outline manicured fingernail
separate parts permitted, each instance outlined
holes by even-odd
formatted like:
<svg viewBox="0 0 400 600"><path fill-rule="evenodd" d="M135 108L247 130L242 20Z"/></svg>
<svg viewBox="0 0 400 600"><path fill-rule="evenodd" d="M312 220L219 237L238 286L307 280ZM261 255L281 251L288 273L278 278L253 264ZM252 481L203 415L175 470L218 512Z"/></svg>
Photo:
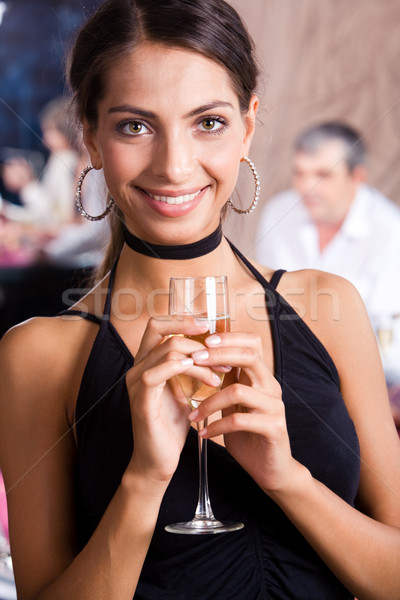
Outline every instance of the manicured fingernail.
<svg viewBox="0 0 400 600"><path fill-rule="evenodd" d="M209 358L209 353L205 350L201 350L193 353L192 356L195 361L201 360L205 360Z"/></svg>
<svg viewBox="0 0 400 600"><path fill-rule="evenodd" d="M207 345L216 346L214 345L219 345L221 342L222 341L220 336L216 335L212 335L207 338L206 337L206 341Z"/></svg>
<svg viewBox="0 0 400 600"><path fill-rule="evenodd" d="M181 365L184 366L192 366L194 364L194 360L191 358L186 358L181 360Z"/></svg>
<svg viewBox="0 0 400 600"><path fill-rule="evenodd" d="M213 373L212 372L212 377L216 385L220 385L221 384L221 380L219 376L217 374Z"/></svg>
<svg viewBox="0 0 400 600"><path fill-rule="evenodd" d="M209 329L209 322L203 319L197 319L195 318L194 320L196 325L199 327L201 327L203 329Z"/></svg>
<svg viewBox="0 0 400 600"><path fill-rule="evenodd" d="M197 409L193 411L189 414L189 419L191 420L195 420L198 416L199 412Z"/></svg>
<svg viewBox="0 0 400 600"><path fill-rule="evenodd" d="M204 428L198 432L198 434L199 436L204 437L207 433L207 428Z"/></svg>

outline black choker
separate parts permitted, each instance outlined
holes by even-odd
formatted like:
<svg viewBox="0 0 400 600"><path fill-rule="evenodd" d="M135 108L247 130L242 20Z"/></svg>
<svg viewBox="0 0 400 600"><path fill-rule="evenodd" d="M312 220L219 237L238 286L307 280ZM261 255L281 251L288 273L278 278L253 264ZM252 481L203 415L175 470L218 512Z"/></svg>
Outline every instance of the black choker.
<svg viewBox="0 0 400 600"><path fill-rule="evenodd" d="M160 259L179 260L198 258L211 252L219 246L222 238L222 229L221 224L212 234L196 242L188 244L175 246L158 245L147 242L131 234L125 226L123 228L124 239L127 245L133 250L141 254L151 257Z"/></svg>

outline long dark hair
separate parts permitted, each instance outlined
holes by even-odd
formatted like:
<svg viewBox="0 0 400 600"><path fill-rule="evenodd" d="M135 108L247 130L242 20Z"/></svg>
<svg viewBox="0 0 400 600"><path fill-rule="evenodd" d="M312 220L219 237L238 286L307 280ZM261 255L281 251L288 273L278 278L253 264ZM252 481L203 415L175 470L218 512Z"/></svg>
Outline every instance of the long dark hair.
<svg viewBox="0 0 400 600"><path fill-rule="evenodd" d="M148 41L172 47L179 47L195 51L224 66L230 75L242 113L247 112L251 97L256 88L259 71L255 57L254 44L237 12L225 0L106 0L79 31L68 64L68 80L73 93L73 102L79 121L85 120L91 127L96 128L98 116L97 111L98 103L106 94L107 74L115 62L125 54L129 54L140 43ZM106 273L122 248L122 214L118 211L111 217L112 237L109 249L99 273L99 278Z"/></svg>

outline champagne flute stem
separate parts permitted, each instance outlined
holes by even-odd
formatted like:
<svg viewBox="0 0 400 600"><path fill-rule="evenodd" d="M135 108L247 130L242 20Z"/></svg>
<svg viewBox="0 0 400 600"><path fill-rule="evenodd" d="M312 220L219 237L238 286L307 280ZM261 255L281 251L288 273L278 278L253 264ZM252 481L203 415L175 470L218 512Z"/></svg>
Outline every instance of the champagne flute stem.
<svg viewBox="0 0 400 600"><path fill-rule="evenodd" d="M199 466L199 495L194 520L214 519L214 517L210 502L208 486L207 459L207 440L198 435ZM202 428L207 426L207 419L204 420L197 423L198 433Z"/></svg>

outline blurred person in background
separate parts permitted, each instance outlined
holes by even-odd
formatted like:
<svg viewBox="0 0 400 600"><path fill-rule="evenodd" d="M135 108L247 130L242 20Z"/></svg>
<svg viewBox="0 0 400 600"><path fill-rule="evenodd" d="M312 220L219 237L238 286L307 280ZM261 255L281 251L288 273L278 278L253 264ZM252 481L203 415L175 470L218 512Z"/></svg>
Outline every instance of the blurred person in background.
<svg viewBox="0 0 400 600"><path fill-rule="evenodd" d="M57 228L73 220L76 214L74 204L74 189L76 181L75 177L79 159L79 146L77 137L69 122L68 113L69 98L59 97L45 105L40 115L40 121L43 137L43 142L50 154L42 174L39 178L30 162L22 155L17 155L5 161L2 171L3 185L10 192L17 195L22 206L16 206L4 200L1 213L9 220L27 222L42 228Z"/></svg>
<svg viewBox="0 0 400 600"><path fill-rule="evenodd" d="M55 237L47 241L42 248L42 258L45 262L55 265L71 267L95 269L102 261L111 233L108 219L88 220L79 215L75 220L64 225ZM107 201L107 189L102 170L89 173L82 194L82 201L90 215L100 215L104 210L104 206ZM83 168L90 163L90 158L82 143L79 164L74 179L75 186ZM75 187L72 199L75 205Z"/></svg>
<svg viewBox="0 0 400 600"><path fill-rule="evenodd" d="M309 128L298 137L294 145L293 172L293 188L279 193L266 203L258 223L256 250L256 259L275 268L283 267L289 270L316 268L344 277L353 283L362 297L379 340L382 358L388 383L392 384L400 381L400 209L378 191L365 183L367 178L366 151L363 141L355 130L340 122L329 122Z"/></svg>
<svg viewBox="0 0 400 600"><path fill-rule="evenodd" d="M81 218L76 210L75 195L75 187L81 171L89 160L79 127L69 119L69 98L59 97L45 105L40 116L44 144L51 151L41 178L37 178L34 165L24 155L14 156L5 161L3 167L3 184L10 192L19 196L21 206L4 201L1 213L5 218L1 228L3 241L12 254L29 240L33 260L63 267L89 268L96 267L103 258L103 249L107 243L109 234L108 222L91 222ZM101 172L89 176L89 185L85 186L84 203L93 214L103 212L102 204L106 195L105 183Z"/></svg>

